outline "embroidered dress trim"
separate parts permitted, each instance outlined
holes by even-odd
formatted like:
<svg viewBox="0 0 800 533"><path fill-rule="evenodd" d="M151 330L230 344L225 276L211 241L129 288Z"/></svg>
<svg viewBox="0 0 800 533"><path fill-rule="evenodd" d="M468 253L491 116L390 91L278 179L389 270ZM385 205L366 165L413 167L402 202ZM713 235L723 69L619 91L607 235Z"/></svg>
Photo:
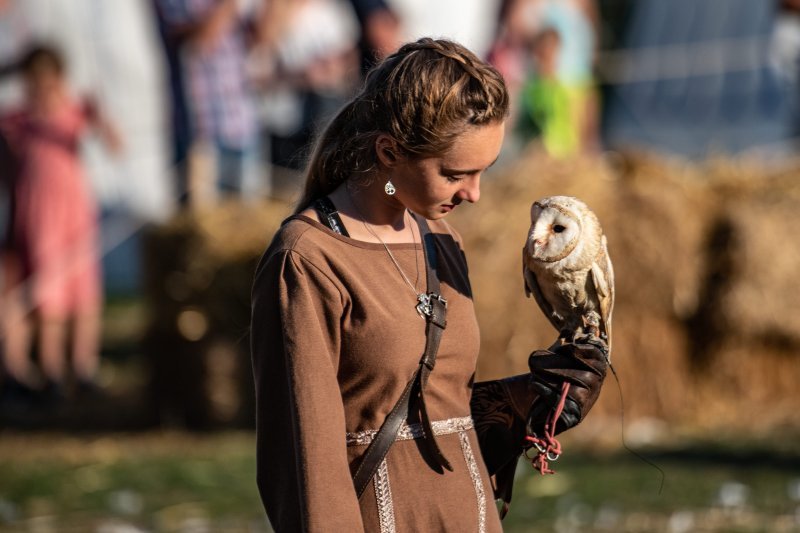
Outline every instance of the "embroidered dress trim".
<svg viewBox="0 0 800 533"><path fill-rule="evenodd" d="M467 431L474 429L474 424L471 416L434 421L430 424L435 435L459 434L460 443L467 469L475 490L478 509L478 533L485 533L486 529L487 502L486 495L476 460L469 439ZM387 462L385 457L379 467L373 479L378 513L380 533L396 533L394 509ZM366 430L346 434L346 442L348 446L368 446L372 441L379 430ZM411 440L421 438L425 435L421 424L408 424L404 421L396 440Z"/></svg>
<svg viewBox="0 0 800 533"><path fill-rule="evenodd" d="M388 467L385 457L375 474L373 480L377 503L380 531L382 533L395 533L396 529L394 512L391 489L389 481Z"/></svg>
<svg viewBox="0 0 800 533"><path fill-rule="evenodd" d="M475 489L478 507L479 520L478 529L479 533L485 533L486 529L486 521L487 505L485 492L479 470L469 440L467 432L459 432L460 442L466 464Z"/></svg>
<svg viewBox="0 0 800 533"><path fill-rule="evenodd" d="M462 432L473 429L474 425L472 418L468 415L467 417L453 418L442 420L432 421L431 425L434 435L444 435ZM346 434L346 442L347 446L366 446L370 444L379 430L364 430L357 432ZM418 439L423 437L424 433L422 425L417 423L412 424L408 424L404 421L396 439L397 441Z"/></svg>

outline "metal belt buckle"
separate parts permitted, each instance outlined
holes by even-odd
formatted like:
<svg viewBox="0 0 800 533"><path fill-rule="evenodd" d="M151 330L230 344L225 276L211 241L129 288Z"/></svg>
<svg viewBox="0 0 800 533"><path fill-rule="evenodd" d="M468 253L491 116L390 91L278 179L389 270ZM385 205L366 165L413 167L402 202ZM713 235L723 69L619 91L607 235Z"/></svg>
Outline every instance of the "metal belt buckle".
<svg viewBox="0 0 800 533"><path fill-rule="evenodd" d="M435 293L420 293L417 297L419 303L417 304L416 309L418 313L421 317L431 317L433 312L433 307L432 300L439 300L446 308L447 304L447 300L440 295Z"/></svg>

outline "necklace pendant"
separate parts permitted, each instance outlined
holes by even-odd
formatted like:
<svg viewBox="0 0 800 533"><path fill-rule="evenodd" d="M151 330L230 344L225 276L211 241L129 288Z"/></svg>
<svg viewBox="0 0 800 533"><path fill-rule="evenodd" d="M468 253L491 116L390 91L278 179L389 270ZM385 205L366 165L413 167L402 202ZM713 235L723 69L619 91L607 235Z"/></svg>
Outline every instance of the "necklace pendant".
<svg viewBox="0 0 800 533"><path fill-rule="evenodd" d="M432 308L430 300L430 295L423 293L418 293L417 298L418 303L416 306L416 310L420 317L425 318L430 316L432 312Z"/></svg>
<svg viewBox="0 0 800 533"><path fill-rule="evenodd" d="M424 318L431 318L433 314L433 299L438 300L446 309L447 305L447 300L440 295L435 293L419 293L417 296L418 303L416 309L419 315Z"/></svg>

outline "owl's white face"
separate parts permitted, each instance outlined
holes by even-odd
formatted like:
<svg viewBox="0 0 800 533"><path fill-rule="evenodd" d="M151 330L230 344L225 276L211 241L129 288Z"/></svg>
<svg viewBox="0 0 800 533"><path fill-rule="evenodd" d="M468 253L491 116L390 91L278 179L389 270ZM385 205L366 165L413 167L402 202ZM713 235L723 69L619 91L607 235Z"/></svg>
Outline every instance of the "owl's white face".
<svg viewBox="0 0 800 533"><path fill-rule="evenodd" d="M552 262L561 260L572 252L577 243L582 231L579 214L571 210L566 206L552 203L542 204L535 202L531 209L531 227L528 237L528 250L534 259L545 262Z"/></svg>

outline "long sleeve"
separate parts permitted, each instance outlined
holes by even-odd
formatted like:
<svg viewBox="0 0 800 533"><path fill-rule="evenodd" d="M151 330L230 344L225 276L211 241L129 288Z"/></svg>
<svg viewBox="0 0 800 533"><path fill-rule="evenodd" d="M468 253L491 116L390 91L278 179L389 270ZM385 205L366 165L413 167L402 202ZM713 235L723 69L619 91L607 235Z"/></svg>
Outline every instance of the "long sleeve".
<svg viewBox="0 0 800 533"><path fill-rule="evenodd" d="M266 255L256 274L253 291L251 343L257 402L257 481L262 501L273 526L278 533L299 531L358 532L364 529L347 459L344 408L337 377L340 342L340 323L343 299L337 284L297 252L285 250Z"/></svg>

